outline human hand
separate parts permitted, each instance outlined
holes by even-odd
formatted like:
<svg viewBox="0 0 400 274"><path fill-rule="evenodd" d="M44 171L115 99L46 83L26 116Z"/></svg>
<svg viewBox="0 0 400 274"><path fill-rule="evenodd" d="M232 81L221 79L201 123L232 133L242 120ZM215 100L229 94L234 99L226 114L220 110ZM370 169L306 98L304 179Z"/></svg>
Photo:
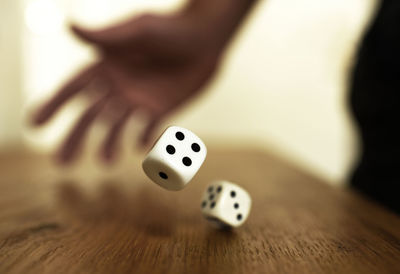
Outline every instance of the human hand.
<svg viewBox="0 0 400 274"><path fill-rule="evenodd" d="M105 160L112 160L115 155L118 140L130 116L138 109L145 111L150 118L142 133L139 142L143 146L151 140L153 132L167 115L196 95L209 80L217 67L224 44L218 40L219 35L205 28L197 17L183 14L177 14L168 16L145 15L106 29L91 31L76 26L72 27L73 32L80 38L94 45L99 50L99 60L79 73L68 82L47 102L40 108L34 119L34 125L44 125L63 106L73 97L78 94L85 95L92 88L99 90L98 96L91 96L92 103L79 119L66 139L59 152L59 157L62 162L69 162L75 158L89 128L99 114L108 116L111 121L111 126L100 151Z"/></svg>

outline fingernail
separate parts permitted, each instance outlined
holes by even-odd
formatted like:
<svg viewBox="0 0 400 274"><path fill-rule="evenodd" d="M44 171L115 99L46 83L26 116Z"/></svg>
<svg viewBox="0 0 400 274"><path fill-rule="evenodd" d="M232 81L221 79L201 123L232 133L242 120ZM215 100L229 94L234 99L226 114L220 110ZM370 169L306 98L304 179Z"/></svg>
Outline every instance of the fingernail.
<svg viewBox="0 0 400 274"><path fill-rule="evenodd" d="M56 162L61 165L67 165L71 163L73 159L74 153L69 152L71 151L62 150L56 154Z"/></svg>
<svg viewBox="0 0 400 274"><path fill-rule="evenodd" d="M33 114L33 116L31 120L31 123L35 125L39 125L43 123L43 114L42 116L40 112L38 113Z"/></svg>

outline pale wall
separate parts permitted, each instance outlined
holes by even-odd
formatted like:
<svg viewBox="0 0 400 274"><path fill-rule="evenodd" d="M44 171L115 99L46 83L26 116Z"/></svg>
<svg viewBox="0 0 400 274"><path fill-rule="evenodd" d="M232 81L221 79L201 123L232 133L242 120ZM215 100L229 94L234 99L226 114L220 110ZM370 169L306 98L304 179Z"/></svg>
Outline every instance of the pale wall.
<svg viewBox="0 0 400 274"><path fill-rule="evenodd" d="M372 11L375 0L271 0L261 2L228 52L225 64L216 80L208 89L205 95L171 119L170 123L186 126L201 135L222 140L226 143L250 143L274 151L332 182L339 182L345 178L355 154L355 137L349 121L346 103L346 77L360 34ZM89 49L71 38L64 28L59 27L44 35L38 35L25 27L25 87L28 105L47 95L80 65L93 58ZM120 15L126 15L126 10L133 10L138 13L148 6L160 6L167 1L84 0L78 1L54 0L62 15L62 21L67 16L86 24L95 26L110 22ZM63 126L55 125L47 133L47 137L33 142L48 145L58 140ZM73 111L67 110L62 114L67 118L73 116Z"/></svg>
<svg viewBox="0 0 400 274"><path fill-rule="evenodd" d="M209 97L204 99L204 105L196 105L196 111L190 111L179 120L185 125L193 124L201 131L208 131L213 134L235 139L251 139L269 149L277 152L333 182L344 181L356 156L356 138L347 109L347 76L352 64L352 59L362 31L372 12L376 1L318 0L273 0L263 2L257 9L234 45L220 78L211 89Z"/></svg>
<svg viewBox="0 0 400 274"><path fill-rule="evenodd" d="M1 20L0 29L0 148L4 148L13 145L18 144L20 140L21 123L20 119L21 115L22 102L21 97L22 93L21 86L21 74L20 25L19 8L18 1L8 0L0 2L0 16Z"/></svg>

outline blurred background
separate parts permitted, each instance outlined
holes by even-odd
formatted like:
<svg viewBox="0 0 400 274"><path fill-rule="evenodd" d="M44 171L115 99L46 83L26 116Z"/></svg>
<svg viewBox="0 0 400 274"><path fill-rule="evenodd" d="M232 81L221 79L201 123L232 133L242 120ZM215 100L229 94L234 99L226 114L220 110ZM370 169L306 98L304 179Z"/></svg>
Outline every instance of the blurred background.
<svg viewBox="0 0 400 274"><path fill-rule="evenodd" d="M204 95L182 109L169 119L168 123L186 127L194 131L208 143L254 147L275 153L334 184L343 184L357 156L357 133L348 110L347 83L359 41L376 7L377 0L262 0L255 8L229 48L222 68ZM101 27L147 11L170 12L184 5L185 1L177 0L2 0L0 4L0 15L2 19L0 30L0 153L16 146L21 147L27 146L41 151L52 152L84 108L84 102L76 100L70 104L45 129L33 130L28 125L29 115L36 106L51 95L60 85L80 68L94 60L95 56L93 49L74 38L68 30L68 23L72 21L88 27ZM133 120L130 128L125 134L124 150L128 157L135 157L133 135L138 126Z"/></svg>

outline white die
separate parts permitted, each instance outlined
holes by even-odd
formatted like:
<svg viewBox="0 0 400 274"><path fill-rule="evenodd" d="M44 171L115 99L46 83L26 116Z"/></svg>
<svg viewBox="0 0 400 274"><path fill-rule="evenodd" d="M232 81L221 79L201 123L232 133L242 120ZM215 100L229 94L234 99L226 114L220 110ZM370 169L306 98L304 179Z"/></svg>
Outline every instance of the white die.
<svg viewBox="0 0 400 274"><path fill-rule="evenodd" d="M220 180L222 181L216 181L209 185L203 195L201 206L202 213L208 221L221 227L228 226L233 227L237 227L243 224L248 217L251 207L251 198L247 191L237 185L230 182Z"/></svg>
<svg viewBox="0 0 400 274"><path fill-rule="evenodd" d="M167 128L159 138L142 163L143 170L150 179L165 189L177 191L185 187L197 172L206 158L207 150L205 145L199 137L189 130L181 127L172 126Z"/></svg>

